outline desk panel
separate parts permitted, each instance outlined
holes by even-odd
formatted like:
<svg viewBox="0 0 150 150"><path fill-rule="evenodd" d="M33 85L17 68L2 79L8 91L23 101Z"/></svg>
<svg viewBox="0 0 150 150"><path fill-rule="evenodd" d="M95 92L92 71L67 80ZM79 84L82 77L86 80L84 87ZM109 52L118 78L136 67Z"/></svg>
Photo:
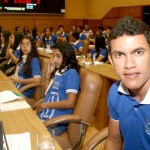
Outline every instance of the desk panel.
<svg viewBox="0 0 150 150"><path fill-rule="evenodd" d="M34 111L30 108L28 109L23 109L12 111L10 111L0 112L0 120L2 120L4 125L4 127L6 134L18 134L26 132L30 132L32 150L37 150L37 143L36 134L42 134L46 133L49 134L49 133L44 125L36 115ZM15 87L11 80L2 74L0 74L0 92L6 90L11 90L11 91L19 93L18 89ZM56 141L55 143L55 149L58 150L62 150L62 149ZM4 82L5 77L9 80L6 80ZM25 100L23 97L22 100Z"/></svg>

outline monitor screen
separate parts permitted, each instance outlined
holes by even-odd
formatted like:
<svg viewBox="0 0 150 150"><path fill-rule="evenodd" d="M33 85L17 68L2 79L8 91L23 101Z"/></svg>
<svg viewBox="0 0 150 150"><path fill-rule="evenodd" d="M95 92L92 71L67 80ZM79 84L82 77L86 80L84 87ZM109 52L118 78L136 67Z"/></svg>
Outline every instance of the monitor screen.
<svg viewBox="0 0 150 150"><path fill-rule="evenodd" d="M0 0L0 13L40 13L57 14L65 14L65 0Z"/></svg>

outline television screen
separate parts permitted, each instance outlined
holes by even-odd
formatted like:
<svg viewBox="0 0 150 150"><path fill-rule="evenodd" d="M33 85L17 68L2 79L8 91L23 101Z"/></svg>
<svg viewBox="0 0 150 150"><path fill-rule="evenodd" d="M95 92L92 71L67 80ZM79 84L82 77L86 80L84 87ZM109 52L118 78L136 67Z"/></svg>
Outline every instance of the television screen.
<svg viewBox="0 0 150 150"><path fill-rule="evenodd" d="M48 13L55 14L65 14L65 0L0 0L0 13L46 13L50 14Z"/></svg>

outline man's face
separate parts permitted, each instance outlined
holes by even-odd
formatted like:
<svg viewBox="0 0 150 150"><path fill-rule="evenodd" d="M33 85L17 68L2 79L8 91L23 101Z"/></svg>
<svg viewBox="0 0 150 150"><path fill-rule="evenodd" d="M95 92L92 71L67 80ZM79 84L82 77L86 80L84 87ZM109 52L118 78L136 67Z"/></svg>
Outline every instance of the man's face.
<svg viewBox="0 0 150 150"><path fill-rule="evenodd" d="M115 69L117 74L122 81L125 86L132 91L136 90L135 91L140 89L146 86L147 87L149 87L150 81L150 46L143 35L138 35L132 36L124 35L120 37L111 41L111 53L109 57L109 58Z"/></svg>

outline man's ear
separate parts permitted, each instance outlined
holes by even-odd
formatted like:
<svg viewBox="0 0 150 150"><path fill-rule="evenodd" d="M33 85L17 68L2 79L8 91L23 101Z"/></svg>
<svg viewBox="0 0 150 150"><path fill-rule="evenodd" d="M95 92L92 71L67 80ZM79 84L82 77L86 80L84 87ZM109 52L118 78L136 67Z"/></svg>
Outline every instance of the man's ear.
<svg viewBox="0 0 150 150"><path fill-rule="evenodd" d="M113 67L113 63L111 54L109 52L108 56L109 60Z"/></svg>

